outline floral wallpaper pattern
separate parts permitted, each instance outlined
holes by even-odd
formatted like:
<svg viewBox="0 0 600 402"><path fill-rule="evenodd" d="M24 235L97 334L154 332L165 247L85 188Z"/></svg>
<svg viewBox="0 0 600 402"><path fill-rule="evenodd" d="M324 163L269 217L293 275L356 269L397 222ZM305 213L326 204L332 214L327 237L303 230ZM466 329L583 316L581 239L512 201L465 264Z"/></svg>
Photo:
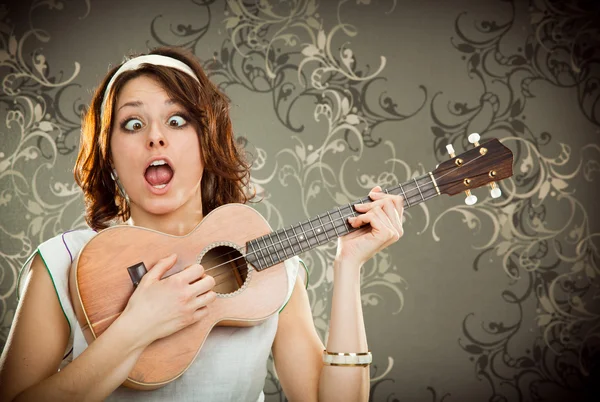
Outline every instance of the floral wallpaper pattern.
<svg viewBox="0 0 600 402"><path fill-rule="evenodd" d="M479 203L467 207L459 197L444 197L405 211L405 238L374 257L362 271L362 294L370 346L373 352L371 401L578 401L595 396L600 329L599 232L596 202L600 164L600 95L599 44L600 11L592 2L546 0L465 2L338 0L241 1L235 0L150 1L143 9L133 1L32 0L0 5L0 345L4 345L15 313L18 270L39 243L65 230L84 227L81 193L72 178L82 111L103 74L127 54L160 45L179 45L190 49L200 58L209 76L231 97L234 129L253 159L253 185L262 201L252 204L277 229L361 197L373 186L390 187L426 173L448 157L445 146L452 143L459 153L470 147L466 136L477 131L485 139L498 138L515 153L514 176L500 183L503 197L495 199L478 189ZM326 337L335 242L301 255L310 270L309 293L315 324L321 336ZM272 366L264 389L269 401L285 400Z"/></svg>

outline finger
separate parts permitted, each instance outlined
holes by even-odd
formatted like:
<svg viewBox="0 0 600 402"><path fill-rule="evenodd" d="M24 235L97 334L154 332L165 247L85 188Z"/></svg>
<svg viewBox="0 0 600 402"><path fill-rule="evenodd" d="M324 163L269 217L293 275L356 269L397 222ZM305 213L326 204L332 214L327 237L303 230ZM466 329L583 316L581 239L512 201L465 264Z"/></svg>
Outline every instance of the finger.
<svg viewBox="0 0 600 402"><path fill-rule="evenodd" d="M364 213L368 211L373 208L376 204L373 202L362 202L361 200L361 203L354 204L355 209L360 212ZM381 191L381 187L377 186L373 188L369 194L369 198L374 201L382 198L386 196L386 194L382 192Z"/></svg>
<svg viewBox="0 0 600 402"><path fill-rule="evenodd" d="M398 217L397 227L399 231L401 238L403 235L403 218L404 206L404 202L403 197L400 196L392 198L392 199L394 203L396 211L397 211Z"/></svg>
<svg viewBox="0 0 600 402"><path fill-rule="evenodd" d="M347 220L353 227L357 228L367 224L370 224L373 228L378 229L383 229L386 225L381 222L374 222L374 218L377 216L376 213L377 210L381 210L381 205L375 205L366 213L364 213L356 217L351 217Z"/></svg>
<svg viewBox="0 0 600 402"><path fill-rule="evenodd" d="M382 208L377 208L372 211L376 217L373 222L381 221L381 227L379 230L382 234L385 240L384 247L398 240L400 237L398 230L395 228L388 215Z"/></svg>
<svg viewBox="0 0 600 402"><path fill-rule="evenodd" d="M197 281L201 279L205 272L205 268L201 265L196 263L191 265L185 269L175 275L174 277L186 283L192 283Z"/></svg>
<svg viewBox="0 0 600 402"><path fill-rule="evenodd" d="M382 224L389 229L396 230L393 224L390 215L396 210L386 203L382 203L378 208L373 208L373 212L379 220L380 219Z"/></svg>
<svg viewBox="0 0 600 402"><path fill-rule="evenodd" d="M215 279L211 275L206 275L205 277L194 283L190 285L189 292L195 296L200 295L209 291L213 289L216 283Z"/></svg>
<svg viewBox="0 0 600 402"><path fill-rule="evenodd" d="M348 218L348 222L352 227L357 228L358 228L369 223L370 222L370 218L368 215L368 211L367 213L363 213L355 217L352 216Z"/></svg>
<svg viewBox="0 0 600 402"><path fill-rule="evenodd" d="M401 235L402 226L399 214L395 203L393 199L386 199L382 207L383 211L388 219L391 228L392 228Z"/></svg>
<svg viewBox="0 0 600 402"><path fill-rule="evenodd" d="M193 314L193 322L197 322L207 317L208 313L209 312L207 308L198 308Z"/></svg>
<svg viewBox="0 0 600 402"><path fill-rule="evenodd" d="M382 206L387 200L392 199L396 205L403 207L403 198L398 195L388 194L380 192L369 193L369 195L374 201L365 203L355 204L355 209L360 212L366 212L373 208L373 207L377 205Z"/></svg>
<svg viewBox="0 0 600 402"><path fill-rule="evenodd" d="M194 298L192 303L194 304L192 306L195 310L202 309L207 306L214 301L217 297L217 293L213 291L209 291L207 292L202 294Z"/></svg>
<svg viewBox="0 0 600 402"><path fill-rule="evenodd" d="M384 195L387 194L383 192L381 187L380 186L376 186L368 193L369 197L373 200L378 199L380 195Z"/></svg>
<svg viewBox="0 0 600 402"><path fill-rule="evenodd" d="M157 261L148 272L144 277L148 277L150 279L156 280L160 280L167 271L172 268L177 260L177 254L172 254L168 256Z"/></svg>
<svg viewBox="0 0 600 402"><path fill-rule="evenodd" d="M375 201L375 200L384 199L390 197L399 197L396 195L380 189L379 191L375 191L375 187L369 194L370 198Z"/></svg>

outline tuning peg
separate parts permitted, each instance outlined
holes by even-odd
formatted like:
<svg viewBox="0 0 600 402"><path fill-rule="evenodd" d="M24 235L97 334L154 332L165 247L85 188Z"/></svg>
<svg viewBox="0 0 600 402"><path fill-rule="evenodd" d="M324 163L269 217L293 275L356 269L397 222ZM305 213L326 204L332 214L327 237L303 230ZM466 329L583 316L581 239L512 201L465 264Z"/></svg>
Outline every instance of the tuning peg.
<svg viewBox="0 0 600 402"><path fill-rule="evenodd" d="M473 133L468 136L468 141L476 147L479 146L480 135L477 133Z"/></svg>
<svg viewBox="0 0 600 402"><path fill-rule="evenodd" d="M471 194L470 190L466 190L465 192L467 196L465 199L465 204L470 206L475 204L477 202L477 198L475 195Z"/></svg>
<svg viewBox="0 0 600 402"><path fill-rule="evenodd" d="M457 155L455 155L455 151L452 145L453 144L449 144L447 145L446 146L447 151L452 159L453 158Z"/></svg>
<svg viewBox="0 0 600 402"><path fill-rule="evenodd" d="M501 189L497 186L495 182L493 182L491 183L490 184L491 189L490 193L492 198L499 198L501 195L502 194Z"/></svg>

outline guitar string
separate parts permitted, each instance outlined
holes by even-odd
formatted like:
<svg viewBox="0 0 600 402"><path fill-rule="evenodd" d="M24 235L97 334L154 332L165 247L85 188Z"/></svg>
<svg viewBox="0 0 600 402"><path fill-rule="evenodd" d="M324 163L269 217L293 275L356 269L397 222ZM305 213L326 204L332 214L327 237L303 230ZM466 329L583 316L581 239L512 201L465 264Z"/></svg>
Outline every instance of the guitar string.
<svg viewBox="0 0 600 402"><path fill-rule="evenodd" d="M275 244L284 244L284 240L277 242L273 242L273 244L262 248L259 248L249 253L243 254L235 258L224 262L214 267L210 268L204 271L206 272L210 271L235 261L241 258L244 258L249 255L258 253L260 251L267 250L267 252L271 257L274 262L275 258L271 255L274 253L268 253L268 247L272 247L276 251ZM485 155L480 155L465 163L461 166L458 166L446 173L438 177L438 180L444 177L458 169L467 165L474 162ZM433 196L429 197L425 199L424 197L415 195L416 198L422 200L422 202L426 201L438 195L436 190ZM353 214L351 215L343 216L334 220L331 220L332 224L335 221L343 220L344 222L347 217L354 216ZM221 257L234 253L236 250L221 255L214 259ZM419 191L419 186L408 190L408 192L414 192L415 190ZM435 183L433 180L428 182L423 184L423 185ZM324 228L326 224L317 226L317 228ZM408 207L415 205L407 201ZM290 237L294 237L298 238L298 235L295 234ZM405 200L410 199L411 196L407 196ZM429 176L427 175L423 175L421 178ZM308 243L310 247L310 242L307 240ZM215 276L222 275L223 274L219 274ZM283 245L282 247L282 253L283 251ZM302 226L299 227L302 228ZM293 252L293 246L292 249Z"/></svg>
<svg viewBox="0 0 600 402"><path fill-rule="evenodd" d="M333 222L344 221L346 217L357 216L353 214L351 215L343 216L334 218L329 220L323 224L317 224L315 221L315 226L308 230L309 232L315 229L324 229L326 225L330 223L332 224L332 228L326 231L334 230L334 226L338 229L337 222L335 226ZM418 202L412 201L411 203L410 198L414 197L416 201L423 202L435 197L424 198L419 195L415 194L416 195L410 195L402 200L407 202L407 205L403 206L405 209L414 205L418 205ZM242 257L260 252L266 250L270 247L274 248L275 245L285 244L284 243L287 239L287 238L280 241L275 241L265 247L259 248L252 252L250 252L241 256ZM220 259L220 258L236 252L238 250L232 250L232 251L225 253L215 257L212 261L207 261L207 263ZM414 189L410 189L406 190L406 193L410 193L419 190L415 187ZM297 238L300 236L296 234L292 234L288 237L293 238ZM420 185L422 186L434 183L433 180ZM284 232L293 228L294 225L292 225L288 228L283 228ZM431 189L424 190L424 192L435 190L435 188L429 188ZM271 235L279 231L274 231L264 236ZM305 231L302 227L302 223L300 223L299 229ZM231 260L223 263L221 265L234 261L235 260ZM428 177L428 175L423 175L420 179ZM340 210L349 206L347 205L339 208ZM361 202L357 202L351 205L356 205ZM434 196L437 196L437 190L436 190ZM252 240L256 240L258 245L258 238ZM318 216L312 219L318 219L319 214ZM218 268L216 266L210 269Z"/></svg>
<svg viewBox="0 0 600 402"><path fill-rule="evenodd" d="M214 267L210 268L204 271L207 272L228 264L237 260L258 252L266 249L268 253L268 248L268 247L272 247L276 252L275 246L277 244L283 244L284 240L277 242L275 242L271 245L267 245L266 247L257 249L249 253L243 254L235 258L224 262ZM460 168L465 166L474 162L485 155L480 155L460 166L458 166L442 175L438 177L437 181L438 180L459 169ZM436 190L433 196L426 198L422 197L422 195L417 197L415 193L415 197L422 200L421 203L435 197L438 195ZM343 216L330 221L332 222L341 220L345 221L345 219L349 217L354 216L354 214L350 214L352 215ZM408 201L412 195L407 197L402 201L407 201L408 207L414 205ZM420 191L418 184L415 188L407 190L409 192ZM236 250L223 254L214 259L221 257L234 253ZM430 181L421 185L425 185L434 183L434 179ZM324 228L326 224L317 226L317 228ZM421 178L427 177L429 174L421 176ZM298 238L298 235L295 234L291 236ZM223 274L219 274L214 276L214 277L225 274L224 272ZM310 247L310 243L307 239L307 241ZM401 184L399 189L402 189ZM283 251L283 245L282 247L282 253ZM274 260L273 256L271 260ZM353 228L351 229L357 229ZM293 252L293 246L292 249ZM433 189L428 189L431 190ZM293 229L293 224L292 227ZM229 273L231 272L226 272Z"/></svg>
<svg viewBox="0 0 600 402"><path fill-rule="evenodd" d="M328 232L334 230L334 226L341 231L343 229L336 224L350 217L357 216L353 213L348 215L342 215L339 217L333 218L322 224L318 224L314 222L314 226L306 230L301 226L302 222L296 229L302 230L305 232L311 232L315 229L324 229L324 232L318 234L324 234L326 230ZM437 196L437 192L436 192L434 188L423 191L426 193L433 190L435 195L423 198L419 195L412 195L403 200L405 201L409 199L405 208L411 206L418 205L415 200L422 202L426 201ZM286 238L279 241L273 241L272 243L245 254L242 257L264 251L274 247L276 245L282 245L288 240ZM290 240L294 240L294 237L298 242L307 240L307 238L298 240L298 238L303 234L294 234L288 233ZM238 250L233 250L231 251L217 256L210 262L220 259L220 258L236 252ZM347 204L334 213L338 214L343 209L348 207ZM332 224L331 228L325 230L326 224ZM283 229L286 231L291 230L293 225L289 226L291 227ZM235 260L229 260L221 264L226 264ZM265 235L267 236L275 233L275 231ZM410 200L411 197L415 198L411 203ZM258 240L260 238L255 239L258 246ZM218 266L211 268L211 269L219 267ZM352 212L356 212L353 208ZM333 239L327 239L332 241Z"/></svg>
<svg viewBox="0 0 600 402"><path fill-rule="evenodd" d="M245 256L253 254L259 251L273 246L269 246L262 249L259 249L253 252L247 253L238 257L222 263L214 267L204 270L207 272L223 266L230 263L245 257ZM212 275L214 279L219 276L225 275L229 275L234 276L232 270L228 270L228 271ZM431 196L429 196L422 199L422 201L426 201L433 198L437 197L437 191ZM337 220L343 220L356 215L350 214L348 215L344 215L340 218L335 219ZM245 274L251 269L248 268L244 269L238 269L238 273ZM220 257L228 255L233 253L238 250L236 250L221 255ZM215 286L224 283L228 281L226 280L224 281L215 283ZM275 243L276 244L283 244L283 241ZM305 241L311 246L309 240ZM326 230L330 232L333 228L331 229ZM282 248L281 252L285 255ZM358 228L351 228L356 230L360 228ZM284 260L277 262L278 263L284 261ZM319 228L316 225L315 228ZM334 239L328 239L329 241ZM291 248L293 252L293 247L291 247ZM295 251L293 255L296 255ZM270 253L271 256L274 253ZM217 256L213 261L217 259ZM421 200L421 197L418 198ZM272 259L275 260L275 258Z"/></svg>

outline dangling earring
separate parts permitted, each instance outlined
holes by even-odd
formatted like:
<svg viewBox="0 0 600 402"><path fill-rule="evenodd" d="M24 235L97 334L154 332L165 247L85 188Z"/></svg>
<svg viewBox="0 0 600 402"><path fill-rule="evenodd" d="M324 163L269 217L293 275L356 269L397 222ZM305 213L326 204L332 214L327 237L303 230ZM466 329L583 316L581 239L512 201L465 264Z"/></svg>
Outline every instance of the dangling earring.
<svg viewBox="0 0 600 402"><path fill-rule="evenodd" d="M118 190L122 198L124 198L127 204L129 204L129 198L122 185L119 179L117 174L116 169L113 169L110 174L111 175L111 179L116 183Z"/></svg>

